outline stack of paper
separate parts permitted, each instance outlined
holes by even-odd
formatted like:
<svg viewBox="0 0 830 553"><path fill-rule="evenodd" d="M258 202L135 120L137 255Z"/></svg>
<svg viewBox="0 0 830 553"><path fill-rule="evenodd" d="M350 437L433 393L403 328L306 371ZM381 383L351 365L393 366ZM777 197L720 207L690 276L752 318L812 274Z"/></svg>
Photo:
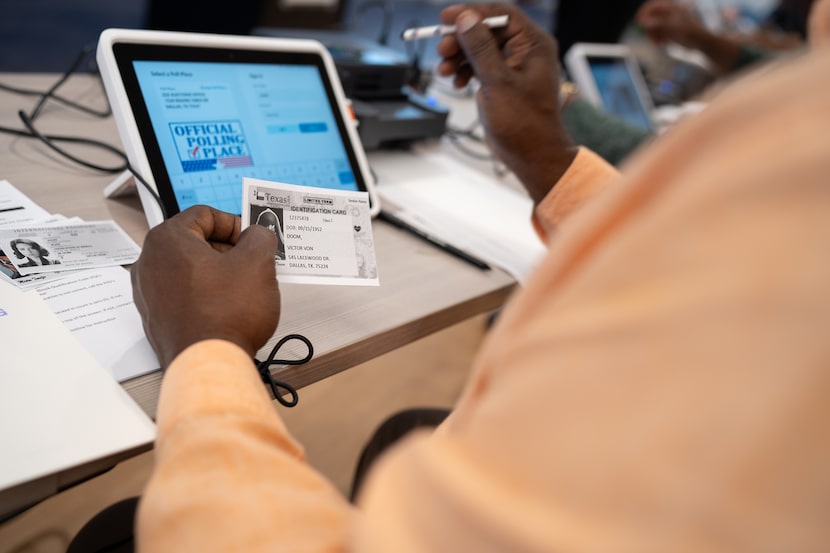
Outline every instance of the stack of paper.
<svg viewBox="0 0 830 553"><path fill-rule="evenodd" d="M0 456L0 517L56 492L62 486L83 477L153 442L154 424L115 380L156 369L159 364L145 337L133 302L128 272L118 266L101 267L95 256L76 255L72 248L73 243L91 252L95 246L110 253L103 265L132 262L140 250L113 224L90 225L46 212L9 183L0 180L0 334L3 346L0 380L0 438L3 452ZM49 261L41 264L27 260L26 253ZM32 240L48 253L32 252Z"/></svg>
<svg viewBox="0 0 830 553"><path fill-rule="evenodd" d="M416 149L417 161L413 166L412 152L397 154L392 152L372 157L372 165L379 179L379 191L385 208L390 204L395 205L397 217L440 238L456 247L504 269L520 282L524 282L545 253L545 248L531 226L532 202L527 196L515 191L453 159L445 153ZM412 171L400 169L412 165Z"/></svg>
<svg viewBox="0 0 830 553"><path fill-rule="evenodd" d="M0 282L8 283L19 290L36 290L58 317L100 364L104 366L116 380L121 381L159 369L159 363L145 336L139 315L133 303L129 273L118 265L134 262L141 250L113 221L89 223L48 213L6 181L0 181ZM25 257L33 251L41 255L40 264ZM0 299L4 299L9 289L0 291Z"/></svg>
<svg viewBox="0 0 830 553"><path fill-rule="evenodd" d="M14 493L14 488L46 478L48 485L36 487L53 493L57 489L58 473L129 450L148 445L154 438L154 424L104 369L72 336L35 291L19 291L10 284L0 282L0 334L3 338L3 361L0 373L0 436L3 452L0 456L0 513L7 513L38 498Z"/></svg>

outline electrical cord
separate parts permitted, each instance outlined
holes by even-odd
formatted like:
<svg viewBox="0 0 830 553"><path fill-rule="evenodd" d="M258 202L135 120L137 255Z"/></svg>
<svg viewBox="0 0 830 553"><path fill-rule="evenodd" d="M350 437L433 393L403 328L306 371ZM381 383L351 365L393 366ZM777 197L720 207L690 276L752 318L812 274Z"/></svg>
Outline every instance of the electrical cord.
<svg viewBox="0 0 830 553"><path fill-rule="evenodd" d="M299 397L296 389L288 383L274 379L269 368L273 365L287 365L294 366L304 364L311 360L314 352L312 344L309 339L302 335L298 334L289 334L278 341L271 351L268 357L265 361L261 361L254 359L258 371L263 382L269 385L272 392L276 400L285 407L293 407L298 404ZM307 355L303 358L294 360L286 359L275 359L278 352L283 345L292 340L297 340L304 343L307 348ZM290 399L284 399L283 394L287 394Z"/></svg>
<svg viewBox="0 0 830 553"><path fill-rule="evenodd" d="M76 58L70 66L52 86L47 92L43 93L35 107L29 115L29 118L33 121L36 119L47 100L52 97L57 89L64 84L83 62L94 49L94 45L84 45L81 49Z"/></svg>
<svg viewBox="0 0 830 553"><path fill-rule="evenodd" d="M105 118L113 115L109 106L102 110L93 108L57 95L56 91L78 70L94 49L94 45L85 45L80 51L70 66L46 92L14 87L0 83L0 89L16 94L41 97L28 115L24 110L18 110L18 115L26 130L0 126L0 132L26 138L33 138L39 140L50 149L67 159L83 167L105 173L118 173L128 169L138 183L150 194L161 210L163 217L167 219L167 212L158 194L140 174L131 165L125 153L111 144L91 138L73 136L45 134L40 132L35 126L35 120L40 114L47 101L51 99L68 107L98 118ZM59 146L61 142L69 144L76 144L100 148L121 158L124 162L114 165L105 165L85 160ZM93 67L95 75L100 79L100 73Z"/></svg>
<svg viewBox="0 0 830 553"><path fill-rule="evenodd" d="M81 166L106 173L117 173L128 168L125 154L117 148L107 143L89 138L58 135L44 135L34 127L32 116L21 110L17 113L28 132L10 130L13 134L37 139L55 152ZM108 151L123 159L123 163L113 166L106 166L84 160L58 146L55 142L64 142L94 146Z"/></svg>
<svg viewBox="0 0 830 553"><path fill-rule="evenodd" d="M445 135L451 144L462 153L467 156L479 161L487 161L492 163L492 168L495 175L500 178L505 177L509 172L505 166L493 155L488 151L487 153L476 151L468 147L461 139L465 138L486 146L485 140L479 136L475 134L475 130L480 126L480 122L476 121L465 129L460 129L448 127Z"/></svg>
<svg viewBox="0 0 830 553"><path fill-rule="evenodd" d="M103 110L98 110L78 103L57 95L56 91L76 72L94 49L94 45L84 45L70 66L47 91L43 92L13 87L6 85L0 85L3 90L23 95L40 96L32 111L28 114L23 110L19 110L18 115L26 130L17 129L1 126L0 132L22 137L38 139L55 152L75 163L87 168L107 173L116 173L127 169L128 165L125 154L116 147L104 142L88 138L71 136L43 134L35 128L35 122L47 101L53 99L69 107L99 118L104 118L112 115L109 106ZM123 163L112 166L108 166L86 161L58 146L58 142L86 145L103 149L123 159Z"/></svg>
<svg viewBox="0 0 830 553"><path fill-rule="evenodd" d="M126 168L133 176L151 196L154 200L161 211L163 220L167 219L169 215L157 191L152 187L149 184L139 172L135 170L128 160L127 162Z"/></svg>
<svg viewBox="0 0 830 553"><path fill-rule="evenodd" d="M491 154L487 153L477 152L471 149L464 144L461 140L463 137L470 138L469 136L460 134L453 133L452 131L448 130L445 134L451 144L457 148L461 152L471 158L481 161L491 161L495 158Z"/></svg>
<svg viewBox="0 0 830 553"><path fill-rule="evenodd" d="M349 24L352 27L356 27L361 24L366 12L375 7L383 8L383 12L379 35L377 41L380 45L387 45L391 28L392 19L394 14L394 2L390 0L367 0L358 6L356 12L357 18Z"/></svg>
<svg viewBox="0 0 830 553"><path fill-rule="evenodd" d="M57 94L51 94L52 100L69 107L87 114L102 118L107 117L112 114L111 110L108 105L105 109L100 110L75 102ZM32 96L40 96L44 94L43 91L14 87L0 82L0 89L14 94Z"/></svg>

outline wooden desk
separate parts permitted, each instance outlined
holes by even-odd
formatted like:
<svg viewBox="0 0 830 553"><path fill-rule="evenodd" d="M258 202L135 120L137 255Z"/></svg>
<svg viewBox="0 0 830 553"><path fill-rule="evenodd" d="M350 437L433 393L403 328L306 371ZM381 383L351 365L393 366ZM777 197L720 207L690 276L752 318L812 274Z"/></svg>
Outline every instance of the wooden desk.
<svg viewBox="0 0 830 553"><path fill-rule="evenodd" d="M481 271L385 223L379 221L373 224L381 286L375 288L327 286L282 285L282 316L276 336L297 332L308 336L315 348L315 358L306 365L275 370L275 376L299 388L315 382L475 315L499 307L516 284L512 278L501 270ZM7 179L48 211L87 220L114 219L141 245L148 228L137 196L107 201L101 192L114 176L82 168L60 157L37 140L0 134L0 179ZM91 137L121 146L113 119L97 119L50 100L37 121L40 132ZM58 92L65 97L96 107L104 107L105 97L95 76L72 76ZM123 386L150 416L155 414L161 377L158 372L125 382ZM17 116L18 109L30 110L37 98L0 91L0 126L23 128ZM0 83L45 91L55 80L57 75L0 74ZM84 152L99 162L116 165L118 159L90 148Z"/></svg>

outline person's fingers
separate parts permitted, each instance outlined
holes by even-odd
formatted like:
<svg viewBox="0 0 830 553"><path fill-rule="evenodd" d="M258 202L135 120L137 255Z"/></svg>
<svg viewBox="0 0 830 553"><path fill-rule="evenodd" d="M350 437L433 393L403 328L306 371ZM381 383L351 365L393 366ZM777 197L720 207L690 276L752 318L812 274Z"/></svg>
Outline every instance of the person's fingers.
<svg viewBox="0 0 830 553"><path fill-rule="evenodd" d="M477 12L472 10L465 10L458 17L456 21L457 31L457 38L474 72L482 82L489 82L503 76L505 69L502 53L490 29L481 23L481 18Z"/></svg>
<svg viewBox="0 0 830 553"><path fill-rule="evenodd" d="M447 7L441 11L439 16L442 24L455 24L460 14L469 10L473 10L479 14L481 18L485 18L509 15L509 23L507 28L510 33L517 32L523 25L522 21L526 19L522 10L514 5L507 3L472 3L470 4L458 4Z"/></svg>
<svg viewBox="0 0 830 553"><path fill-rule="evenodd" d="M463 88L468 85L474 74L472 69L469 65L465 65L459 68L453 81L454 87L459 88Z"/></svg>
<svg viewBox="0 0 830 553"><path fill-rule="evenodd" d="M461 12L470 8L465 4L455 4L447 7L441 10L439 14L439 18L442 24L454 24Z"/></svg>
<svg viewBox="0 0 830 553"><path fill-rule="evenodd" d="M208 242L234 244L238 238L241 226L241 220L236 216L201 204L187 209L174 217L178 223L184 225L196 237Z"/></svg>
<svg viewBox="0 0 830 553"><path fill-rule="evenodd" d="M138 311L143 315L146 311L146 307L139 277L139 273L141 265L137 263L130 268L130 276L134 302Z"/></svg>
<svg viewBox="0 0 830 553"><path fill-rule="evenodd" d="M453 83L456 88L462 88L467 85L473 76L473 71L466 59L462 57L458 61L454 60L444 60L437 66L436 71L440 76L445 77L453 76Z"/></svg>
<svg viewBox="0 0 830 553"><path fill-rule="evenodd" d="M274 256L277 250L278 242L274 233L263 227L258 225L252 225L241 233L234 247L231 251L231 255L240 258L240 263L264 263L273 270L275 266L274 261Z"/></svg>
<svg viewBox="0 0 830 553"><path fill-rule="evenodd" d="M678 7L672 3L662 2L650 2L643 6L637 14L636 19L641 25L646 24L657 24L663 21L677 11Z"/></svg>
<svg viewBox="0 0 830 553"><path fill-rule="evenodd" d="M455 59L464 55L459 44L455 36L451 34L442 37L436 48L437 53L444 59Z"/></svg>
<svg viewBox="0 0 830 553"><path fill-rule="evenodd" d="M443 77L447 77L455 73L455 71L458 66L456 63L448 60L442 60L436 67L436 71L439 75Z"/></svg>
<svg viewBox="0 0 830 553"><path fill-rule="evenodd" d="M468 63L462 52L455 56L448 58L442 59L438 65L437 70L441 76L449 76L455 73L459 68Z"/></svg>

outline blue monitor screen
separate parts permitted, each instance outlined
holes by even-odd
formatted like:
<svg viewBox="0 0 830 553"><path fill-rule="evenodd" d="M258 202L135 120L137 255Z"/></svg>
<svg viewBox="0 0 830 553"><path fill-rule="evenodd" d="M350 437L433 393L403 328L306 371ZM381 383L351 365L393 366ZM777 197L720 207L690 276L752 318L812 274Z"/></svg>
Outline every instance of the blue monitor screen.
<svg viewBox="0 0 830 553"><path fill-rule="evenodd" d="M640 98L639 93L625 60L618 58L591 58L590 63L591 71L604 105L605 110L632 125L645 130L650 130L652 126L647 110Z"/></svg>
<svg viewBox="0 0 830 553"><path fill-rule="evenodd" d="M182 210L196 204L206 204L236 214L241 212L242 178L246 177L343 190L358 190L358 184L319 69L315 65L133 60L132 65L178 208Z"/></svg>

